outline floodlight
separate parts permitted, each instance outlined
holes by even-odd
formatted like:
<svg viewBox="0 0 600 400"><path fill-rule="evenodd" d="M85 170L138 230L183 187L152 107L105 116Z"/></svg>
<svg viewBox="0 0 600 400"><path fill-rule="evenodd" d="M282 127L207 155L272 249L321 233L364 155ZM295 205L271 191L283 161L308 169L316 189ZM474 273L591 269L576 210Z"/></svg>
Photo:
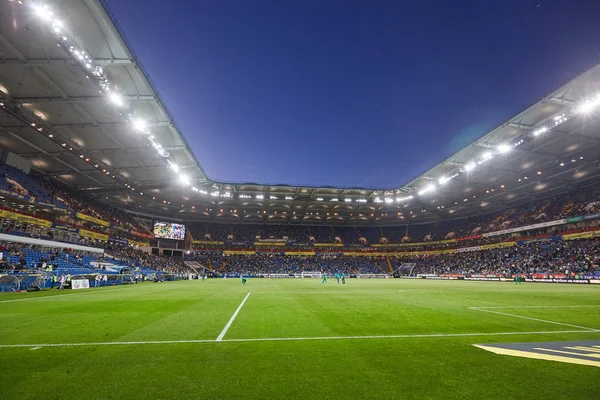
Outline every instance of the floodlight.
<svg viewBox="0 0 600 400"><path fill-rule="evenodd" d="M172 170L176 172L180 171L179 170L179 166L173 163L172 163L169 165Z"/></svg>
<svg viewBox="0 0 600 400"><path fill-rule="evenodd" d="M135 130L142 132L147 130L148 125L144 120L140 119L134 119L132 122Z"/></svg>
<svg viewBox="0 0 600 400"><path fill-rule="evenodd" d="M422 195L423 195L427 193L431 192L435 190L435 186L434 184L430 184L424 188L417 194Z"/></svg>
<svg viewBox="0 0 600 400"><path fill-rule="evenodd" d="M584 102L577 107L577 112L579 113L583 113L585 114L590 112L600 105L600 95L595 96L597 97L588 100Z"/></svg>
<svg viewBox="0 0 600 400"><path fill-rule="evenodd" d="M512 148L510 145L506 144L502 144L498 146L497 149L500 154L504 154L510 152Z"/></svg>
<svg viewBox="0 0 600 400"><path fill-rule="evenodd" d="M47 5L41 6L42 5L37 5L33 7L36 13L41 19L45 21L49 21L53 16L53 14L50 10Z"/></svg>
<svg viewBox="0 0 600 400"><path fill-rule="evenodd" d="M123 100L121 95L115 92L110 92L108 95L111 102L119 106L123 106Z"/></svg>
<svg viewBox="0 0 600 400"><path fill-rule="evenodd" d="M469 163L464 166L464 170L465 172L469 172L475 169L476 165L477 164L470 162L472 163Z"/></svg>

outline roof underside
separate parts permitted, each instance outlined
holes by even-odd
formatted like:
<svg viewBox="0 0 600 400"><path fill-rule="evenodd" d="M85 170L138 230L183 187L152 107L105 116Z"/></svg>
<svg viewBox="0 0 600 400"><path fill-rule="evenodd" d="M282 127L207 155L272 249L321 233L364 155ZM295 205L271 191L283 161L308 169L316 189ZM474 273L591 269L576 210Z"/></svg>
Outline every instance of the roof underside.
<svg viewBox="0 0 600 400"><path fill-rule="evenodd" d="M94 81L50 31L47 23L41 20L28 5L10 1L0 1L0 92L6 92L5 101L20 105L19 111L0 112L0 146L31 160L33 168L74 188L81 189L110 204L150 215L169 216L176 219L319 224L405 224L409 220L415 223L487 213L596 182L600 171L600 121L596 114L574 114L574 107L600 92L600 64L583 74L406 185L392 190L328 188L219 183L208 179L110 15L98 0L61 0L47 3L60 18L73 42L87 53L94 64L102 67L133 116L147 121L153 136L169 154L170 160L181 168L179 173L189 177L196 191L178 182L176 174L143 135L135 132L126 116L110 102ZM531 133L547 125L554 128L535 137ZM497 155L498 147L509 144L512 151ZM492 159L477 163L487 151L495 154ZM570 118L556 125L556 117L564 114ZM425 194L422 190L432 184L436 187ZM474 161L477 168L466 172ZM454 177L443 185L438 182Z"/></svg>

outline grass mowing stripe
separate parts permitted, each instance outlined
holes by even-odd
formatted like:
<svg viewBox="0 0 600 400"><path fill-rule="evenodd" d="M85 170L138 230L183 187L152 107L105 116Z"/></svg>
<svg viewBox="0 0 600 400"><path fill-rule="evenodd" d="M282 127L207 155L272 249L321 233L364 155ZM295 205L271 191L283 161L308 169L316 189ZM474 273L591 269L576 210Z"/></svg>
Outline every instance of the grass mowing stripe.
<svg viewBox="0 0 600 400"><path fill-rule="evenodd" d="M247 300L250 295L250 291L246 296L240 304L230 319L217 338L216 341L222 341L225 335L240 311L244 304Z"/></svg>
<svg viewBox="0 0 600 400"><path fill-rule="evenodd" d="M384 339L436 338L472 337L493 336L543 335L558 334L585 333L595 332L600 334L600 330L563 330L559 331L541 331L509 332L469 333L455 333L421 334L383 335L353 336L340 336L300 337L266 338L226 339L219 340L205 339L175 340L131 341L127 341L76 343L57 343L35 344L8 344L0 345L0 348L23 348L64 347L99 346L128 345L178 344L207 343L241 343L279 341L299 341L322 340L359 340Z"/></svg>
<svg viewBox="0 0 600 400"><path fill-rule="evenodd" d="M489 310L481 308L473 307L469 307L469 309L473 310L501 315L530 320L547 323L565 326L573 327L582 329L590 331L598 331L597 329L570 324L547 320L529 317L513 314L496 311Z"/></svg>

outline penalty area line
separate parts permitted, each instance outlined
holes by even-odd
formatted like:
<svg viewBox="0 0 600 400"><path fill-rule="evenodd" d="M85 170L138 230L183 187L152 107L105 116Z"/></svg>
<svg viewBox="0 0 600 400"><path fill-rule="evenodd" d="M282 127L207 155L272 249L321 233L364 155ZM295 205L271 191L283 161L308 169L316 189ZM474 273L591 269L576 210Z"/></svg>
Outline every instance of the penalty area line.
<svg viewBox="0 0 600 400"><path fill-rule="evenodd" d="M598 330L594 328L587 327L559 322L542 319L524 316L519 315L515 314L507 313L476 307L469 307L471 310L489 313L506 316L540 322L558 325L572 327L582 329L588 331L598 332Z"/></svg>
<svg viewBox="0 0 600 400"><path fill-rule="evenodd" d="M28 348L61 347L102 346L137 345L157 345L209 343L237 343L295 341L345 340L397 339L444 338L469 337L504 336L535 335L569 334L592 333L600 333L600 330L591 331L579 330L561 330L559 331L541 331L507 332L467 333L408 334L396 335L342 336L308 337L259 338L233 339L223 339L219 341L211 339L169 340L139 341L92 342L84 343L58 343L36 344L0 344L0 348Z"/></svg>
<svg viewBox="0 0 600 400"><path fill-rule="evenodd" d="M250 295L250 291L246 296L235 311L231 318L230 319L217 338L216 341L222 341L225 335L237 316L243 306L247 300Z"/></svg>

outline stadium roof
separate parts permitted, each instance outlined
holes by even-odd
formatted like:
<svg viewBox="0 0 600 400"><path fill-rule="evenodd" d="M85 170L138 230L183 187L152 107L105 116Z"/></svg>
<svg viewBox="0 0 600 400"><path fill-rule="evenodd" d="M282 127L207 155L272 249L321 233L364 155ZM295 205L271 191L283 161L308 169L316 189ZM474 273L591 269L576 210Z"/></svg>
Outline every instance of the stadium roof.
<svg viewBox="0 0 600 400"><path fill-rule="evenodd" d="M202 220L321 224L404 224L463 217L490 212L567 191L596 182L600 173L600 65L590 69L465 148L410 182L398 182L399 188L386 190L359 188L311 187L216 182L207 177L109 11L100 0L27 1L7 0L0 2L0 146L31 160L34 169L110 204L151 216L159 215L184 220ZM409 149L398 149L398 158L401 154ZM380 171L392 175L395 171Z"/></svg>

